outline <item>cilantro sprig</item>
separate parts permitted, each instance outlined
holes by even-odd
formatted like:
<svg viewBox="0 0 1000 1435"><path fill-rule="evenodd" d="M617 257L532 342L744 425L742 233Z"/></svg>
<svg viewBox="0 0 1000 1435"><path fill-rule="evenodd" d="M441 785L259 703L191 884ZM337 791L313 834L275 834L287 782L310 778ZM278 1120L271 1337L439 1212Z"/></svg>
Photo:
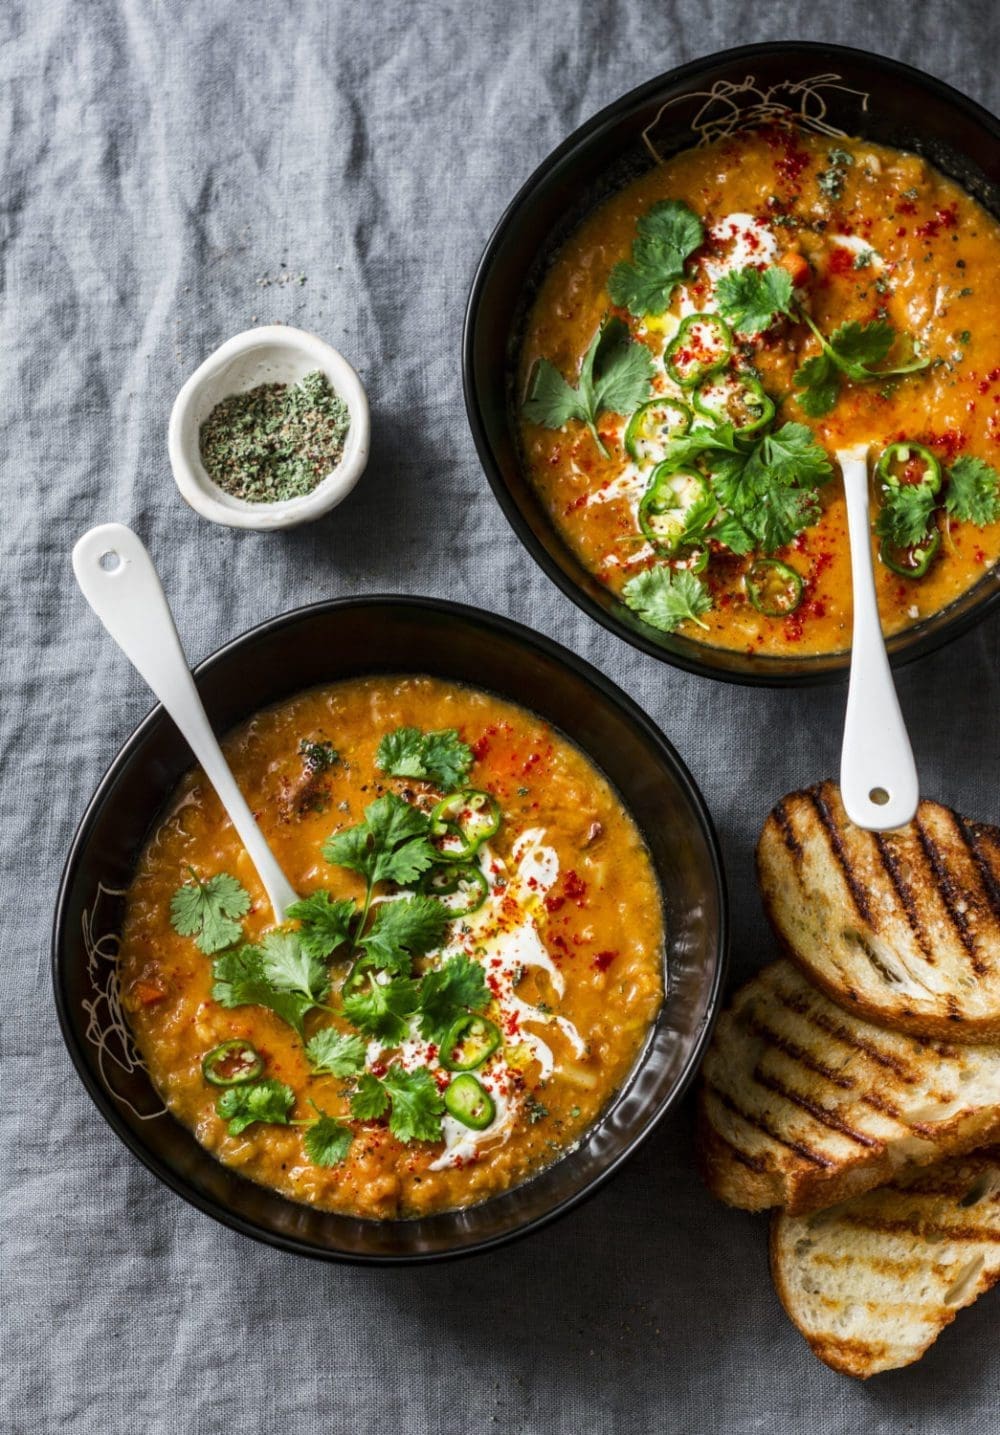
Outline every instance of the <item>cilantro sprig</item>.
<svg viewBox="0 0 1000 1435"><path fill-rule="evenodd" d="M237 879L224 872L202 880L193 868L189 868L192 880L183 884L173 895L170 906L171 925L178 934L193 937L200 950L209 955L234 945L242 936L241 918L248 912L251 902L250 895Z"/></svg>
<svg viewBox="0 0 1000 1435"><path fill-rule="evenodd" d="M278 1124L287 1125L296 1096L291 1087L275 1079L264 1079L259 1081L230 1087L219 1096L216 1106L217 1113L225 1120L231 1135L238 1135L255 1123Z"/></svg>
<svg viewBox="0 0 1000 1435"><path fill-rule="evenodd" d="M963 456L955 461L948 471L948 483L943 504L948 513L961 521L970 522L981 527L1000 520L1000 473L982 460L971 456Z"/></svg>
<svg viewBox="0 0 1000 1435"><path fill-rule="evenodd" d="M376 764L381 770L392 776L428 781L447 791L460 787L467 779L473 760L472 750L460 738L456 728L426 731L410 726L402 726L382 737L377 750Z"/></svg>
<svg viewBox="0 0 1000 1435"><path fill-rule="evenodd" d="M393 793L385 793L367 806L361 823L331 835L323 845L323 856L327 862L356 871L367 880L369 891L364 911L366 917L372 888L379 882L392 881L404 886L410 885L439 860L430 838L430 820L428 816Z"/></svg>
<svg viewBox="0 0 1000 1435"><path fill-rule="evenodd" d="M613 316L600 326L582 359L576 385L570 384L549 360L541 358L536 365L522 412L529 421L550 429L559 429L575 419L586 424L603 458L609 456L597 428L597 420L605 412L630 413L649 398L654 367L652 354L644 344L632 340L627 325Z"/></svg>
<svg viewBox="0 0 1000 1435"><path fill-rule="evenodd" d="M351 1100L351 1114L359 1121L378 1120L389 1110L389 1130L402 1141L435 1141L441 1139L441 1121L445 1104L431 1073L423 1066L409 1072L395 1062L381 1078L369 1073L362 1077Z"/></svg>
<svg viewBox="0 0 1000 1435"><path fill-rule="evenodd" d="M350 938L356 907L352 899L333 900L328 892L321 890L292 904L287 910L287 915L300 923L299 935L302 946L310 955L318 959L329 958L335 950Z"/></svg>
<svg viewBox="0 0 1000 1435"><path fill-rule="evenodd" d="M618 263L612 270L608 282L608 290L613 302L638 317L663 314L668 306L676 285L684 277L686 260L700 247L704 239L703 225L697 215L682 201L666 200L653 205L638 221L630 260Z"/></svg>
<svg viewBox="0 0 1000 1435"><path fill-rule="evenodd" d="M671 632L685 621L693 621L703 628L708 626L701 621L701 616L711 608L712 601L704 582L691 572L683 569L673 570L666 566L659 565L635 575L626 584L622 592L626 603L644 622L664 632Z"/></svg>
<svg viewBox="0 0 1000 1435"><path fill-rule="evenodd" d="M363 1038L355 1034L344 1032L333 1027L324 1027L315 1033L305 1045L307 1059L314 1074L319 1075L330 1075L342 1078L358 1074L364 1069L367 1045Z"/></svg>
<svg viewBox="0 0 1000 1435"><path fill-rule="evenodd" d="M297 933L275 930L265 934L259 945L245 944L216 958L213 964L213 998L226 1008L255 1004L270 1009L287 1022L302 1036L305 1016L315 1008L322 1007L329 990L329 975L323 962L306 950Z"/></svg>
<svg viewBox="0 0 1000 1435"><path fill-rule="evenodd" d="M927 536L936 501L934 493L927 484L900 484L882 488L880 508L875 521L875 532L895 547L903 549L917 545Z"/></svg>

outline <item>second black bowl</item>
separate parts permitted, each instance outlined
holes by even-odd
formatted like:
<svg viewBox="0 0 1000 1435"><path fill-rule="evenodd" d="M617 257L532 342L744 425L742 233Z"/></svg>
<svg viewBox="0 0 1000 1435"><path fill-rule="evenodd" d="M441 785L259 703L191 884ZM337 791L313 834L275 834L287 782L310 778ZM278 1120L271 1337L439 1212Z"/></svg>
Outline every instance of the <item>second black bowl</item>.
<svg viewBox="0 0 1000 1435"><path fill-rule="evenodd" d="M612 1174L678 1099L696 1068L717 1004L726 949L726 901L718 846L704 802L674 749L626 695L568 652L509 621L440 601L383 598L335 601L304 608L251 630L206 661L197 671L198 687L216 731L225 731L266 706L313 686L373 673L424 673L484 688L533 710L569 737L601 768L630 810L645 837L664 897L668 994L640 1060L623 1088L579 1146L524 1184L479 1206L412 1221L363 1221L297 1204L219 1164L163 1107L124 1025L118 998L115 961L124 894L149 831L191 760L190 751L161 707L154 709L123 747L88 807L70 851L58 900L53 945L54 992L65 1040L78 1073L102 1114L133 1153L160 1179L192 1204L241 1232L299 1254L360 1262L414 1261L477 1251L527 1232L575 1204Z"/></svg>

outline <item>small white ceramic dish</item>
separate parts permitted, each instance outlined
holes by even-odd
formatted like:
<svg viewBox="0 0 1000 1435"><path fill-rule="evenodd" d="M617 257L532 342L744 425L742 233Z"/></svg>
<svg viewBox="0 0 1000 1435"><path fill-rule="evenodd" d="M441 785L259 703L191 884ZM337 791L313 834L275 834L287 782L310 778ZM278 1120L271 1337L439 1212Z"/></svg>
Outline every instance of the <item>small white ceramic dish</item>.
<svg viewBox="0 0 1000 1435"><path fill-rule="evenodd" d="M289 528L316 518L338 505L352 490L367 465L370 440L370 418L366 393L355 370L340 353L311 333L283 325L269 325L240 333L219 347L187 380L175 400L169 423L168 450L174 477L184 500L203 517L220 524L263 531ZM201 462L199 437L201 425L221 399L266 383L294 384L319 369L348 406L350 425L340 462L309 494L281 502L256 504L228 495L211 480Z"/></svg>

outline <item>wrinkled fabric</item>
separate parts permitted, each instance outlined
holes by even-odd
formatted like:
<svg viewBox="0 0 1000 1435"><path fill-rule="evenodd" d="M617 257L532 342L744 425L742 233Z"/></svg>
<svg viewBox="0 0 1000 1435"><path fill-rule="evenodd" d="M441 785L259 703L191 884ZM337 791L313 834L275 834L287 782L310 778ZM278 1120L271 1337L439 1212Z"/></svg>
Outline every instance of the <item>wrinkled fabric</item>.
<svg viewBox="0 0 1000 1435"><path fill-rule="evenodd" d="M752 842L768 807L784 791L836 771L844 689L764 693L700 681L639 654L586 618L532 563L503 519L480 470L465 420L458 363L462 312L474 265L498 214L535 165L577 124L632 85L703 52L782 35L859 44L928 68L994 110L1000 108L995 7L982 0L944 6L670 1L508 0L503 4L241 0L10 1L0 9L3 485L2 928L4 1271L0 1426L4 1431L192 1435L310 1431L435 1435L621 1432L907 1432L998 1431L998 1302L988 1297L960 1317L918 1368L856 1386L820 1366L784 1316L768 1279L766 1221L714 1205L693 1172L689 1102L598 1197L548 1231L476 1262L396 1272L327 1267L281 1254L220 1227L159 1185L106 1128L75 1076L58 1033L47 968L50 919L63 854L94 785L150 699L82 602L68 566L72 540L93 523L116 518L136 526L160 565L192 662L261 619L326 596L385 591L459 596L533 625L603 668L663 726L700 782L720 828L732 894L735 981L771 953L752 879ZM296 323L322 334L356 363L373 402L373 454L353 497L327 519L288 535L247 535L205 524L178 498L164 443L172 397L192 369L226 336L269 320ZM926 791L976 817L999 819L997 619L898 675Z"/></svg>

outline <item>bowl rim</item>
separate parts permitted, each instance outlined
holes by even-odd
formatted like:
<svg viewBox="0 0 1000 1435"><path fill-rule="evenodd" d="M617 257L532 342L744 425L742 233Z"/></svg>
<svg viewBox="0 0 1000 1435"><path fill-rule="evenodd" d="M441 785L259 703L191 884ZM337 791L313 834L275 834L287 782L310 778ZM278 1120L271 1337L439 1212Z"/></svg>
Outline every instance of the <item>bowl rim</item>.
<svg viewBox="0 0 1000 1435"><path fill-rule="evenodd" d="M213 523L246 530L267 531L287 529L320 517L338 505L349 495L366 469L370 446L370 412L366 391L355 369L337 349L315 334L291 325L269 324L242 331L217 346L188 377L175 398L168 421L167 443L170 465L179 492L193 510ZM270 349L302 355L325 374L333 389L347 404L350 422L343 451L337 465L307 494L276 502L252 503L225 493L209 476L184 433L187 417L206 383L216 378L234 360L257 349Z"/></svg>
<svg viewBox="0 0 1000 1435"><path fill-rule="evenodd" d="M122 770L133 760L152 728L166 716L158 702L144 716L118 750L97 785L74 832L60 876L52 929L50 971L60 1031L75 1071L101 1115L134 1157L180 1198L229 1229L291 1254L342 1264L373 1266L406 1266L460 1259L492 1250L533 1233L574 1209L604 1186L634 1154L679 1102L696 1074L716 1020L729 962L730 934L729 899L721 846L708 806L689 769L662 730L629 695L583 658L506 616L450 600L410 595L377 594L323 600L271 617L225 643L192 668L196 681L259 639L321 612L348 612L362 607L413 608L491 629L563 665L597 690L643 732L676 778L701 833L711 865L719 917L715 968L706 997L706 1012L683 1067L654 1112L608 1166L578 1191L526 1222L458 1249L428 1252L352 1254L318 1247L299 1238L265 1230L193 1188L150 1148L126 1122L89 1065L77 1033L63 979L69 896L76 871L97 817Z"/></svg>
<svg viewBox="0 0 1000 1435"><path fill-rule="evenodd" d="M1000 143L1000 118L941 79L904 62L855 47L800 40L779 40L732 47L707 54L665 71L618 97L579 125L537 165L510 200L492 230L476 266L467 299L462 332L462 380L466 414L479 460L496 500L519 541L550 580L587 615L622 640L665 663L704 678L750 687L808 687L847 682L851 648L842 655L817 655L817 662L826 661L820 670L781 673L780 669L742 673L699 657L696 648L709 648L690 639L691 652L671 649L601 606L552 556L534 531L507 485L491 445L475 374L475 348L479 309L490 272L511 224L531 201L536 188L549 172L577 150L585 149L598 133L669 86L697 79L706 68L783 54L820 57L827 68L839 61L874 64L934 93L966 114ZM891 666L899 668L935 651L972 629L1000 607L1000 584L969 610L942 622L936 629L918 634L902 646L888 640ZM789 664L809 659L788 659Z"/></svg>

